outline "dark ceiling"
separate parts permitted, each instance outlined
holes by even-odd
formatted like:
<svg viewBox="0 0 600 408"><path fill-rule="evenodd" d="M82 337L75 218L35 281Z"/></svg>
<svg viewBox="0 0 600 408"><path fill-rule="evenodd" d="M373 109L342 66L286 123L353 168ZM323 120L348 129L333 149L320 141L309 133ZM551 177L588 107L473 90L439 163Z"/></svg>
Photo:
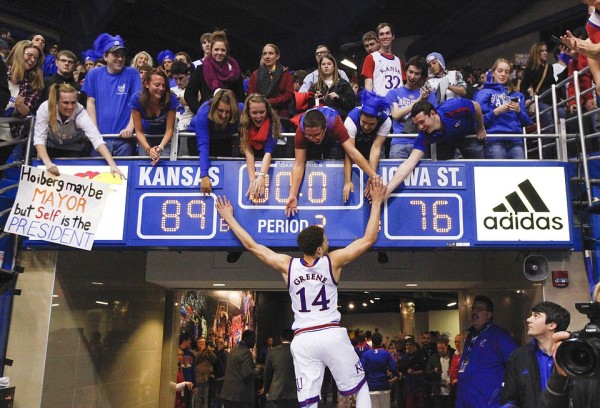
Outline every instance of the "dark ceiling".
<svg viewBox="0 0 600 408"><path fill-rule="evenodd" d="M313 50L319 44L328 44L336 54L342 44L359 41L363 33L374 29L379 22L386 21L394 25L397 37L415 36L416 40L410 44L405 57L436 51L442 52L447 60L494 45L530 32L543 30L544 24L557 23L546 18L494 39L480 40L518 13L536 6L537 0L507 0L412 0L404 1L346 0L342 2L319 2L307 0L243 0L224 0L216 1L190 0L179 2L159 0L14 0L0 2L0 20L0 24L9 28L19 37L23 38L38 30L64 47L79 52L92 47L93 39L100 33L120 34L133 54L140 50L149 51L154 57L161 50L186 51L195 59L201 55L199 40L200 34L219 28L226 29L230 39L232 56L238 59L242 68L253 70L257 67L262 46L272 41L282 50L282 63L296 69L314 66ZM575 4L571 9L563 11L553 20L584 16L584 6Z"/></svg>

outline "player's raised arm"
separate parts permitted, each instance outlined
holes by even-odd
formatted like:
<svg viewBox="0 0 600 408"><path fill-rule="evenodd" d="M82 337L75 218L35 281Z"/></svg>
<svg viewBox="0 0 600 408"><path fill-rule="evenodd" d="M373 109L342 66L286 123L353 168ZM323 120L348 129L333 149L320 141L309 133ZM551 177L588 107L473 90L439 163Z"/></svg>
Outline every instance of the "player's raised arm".
<svg viewBox="0 0 600 408"><path fill-rule="evenodd" d="M215 202L215 206L222 219L227 222L230 228L245 248L251 252L261 261L267 265L275 269L281 273L285 282L287 283L288 267L291 257L287 255L277 253L265 246L257 243L252 237L239 223L234 217L233 208L231 204L225 196L218 196Z"/></svg>
<svg viewBox="0 0 600 408"><path fill-rule="evenodd" d="M363 237L356 240L344 248L333 251L330 254L334 276L338 280L342 267L354 260L367 251L376 241L379 228L379 222L381 210L381 206L385 199L386 193L386 187L382 182L380 178L373 180L371 191L371 210L369 219Z"/></svg>

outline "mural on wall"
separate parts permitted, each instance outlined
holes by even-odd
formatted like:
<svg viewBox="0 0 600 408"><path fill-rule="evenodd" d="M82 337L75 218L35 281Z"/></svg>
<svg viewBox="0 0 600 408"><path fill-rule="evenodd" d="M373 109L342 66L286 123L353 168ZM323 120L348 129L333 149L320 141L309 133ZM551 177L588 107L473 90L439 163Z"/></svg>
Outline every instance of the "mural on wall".
<svg viewBox="0 0 600 408"><path fill-rule="evenodd" d="M222 337L227 348L231 348L241 340L242 332L247 329L256 330L255 323L255 292L249 291L184 291L181 296L179 305L180 323L180 332L188 333L193 339L205 337L208 343L215 344L217 338Z"/></svg>

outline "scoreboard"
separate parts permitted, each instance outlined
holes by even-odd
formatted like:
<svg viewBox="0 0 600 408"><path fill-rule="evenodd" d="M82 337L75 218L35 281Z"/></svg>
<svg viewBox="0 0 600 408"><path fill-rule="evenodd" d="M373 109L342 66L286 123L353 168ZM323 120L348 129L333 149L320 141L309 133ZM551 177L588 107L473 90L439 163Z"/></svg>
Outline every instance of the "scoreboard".
<svg viewBox="0 0 600 408"><path fill-rule="evenodd" d="M249 183L248 168L242 159L213 160L208 174L213 182L213 194L200 194L200 169L197 161L162 161L155 167L145 160L120 160L117 165L127 173L127 178L114 192L111 203L104 211L101 228L96 237L94 247L160 247L235 248L241 245L214 208L216 196L226 196L232 203L237 220L258 242L273 247L296 248L296 235L306 226L316 224L325 228L331 246L343 246L362 236L369 216L370 203L364 196L367 178L359 168L354 166L352 176L354 191L347 202L343 201L343 163L338 161L308 161L298 197L298 215L286 217L284 211L290 187L293 160L274 160L267 175L265 197L254 203L247 196ZM406 247L411 248L443 247L500 248L569 248L573 247L571 207L565 163L554 162L512 161L450 161L438 162L422 161L384 204L376 248ZM55 160L61 172L94 178L109 169L91 160ZM381 160L379 172L385 182L392 178L400 160ZM41 241L27 240L28 246L51 245Z"/></svg>

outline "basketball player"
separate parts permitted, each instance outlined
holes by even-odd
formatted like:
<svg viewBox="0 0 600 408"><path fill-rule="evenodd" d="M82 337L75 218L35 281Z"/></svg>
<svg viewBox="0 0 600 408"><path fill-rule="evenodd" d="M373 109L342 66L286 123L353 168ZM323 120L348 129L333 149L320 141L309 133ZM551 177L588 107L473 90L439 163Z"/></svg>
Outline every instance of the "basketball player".
<svg viewBox="0 0 600 408"><path fill-rule="evenodd" d="M308 408L316 408L320 399L320 393L325 367L328 366L337 384L340 393L345 396L355 394L357 408L371 408L371 403L363 369L347 335L347 330L339 326L340 314L337 307L337 284L340 278L342 267L354 260L368 250L376 242L379 225L380 208L385 196L385 187L378 178L373 183L371 196L372 206L364 236L351 243L347 247L328 252L328 239L322 227L310 226L301 231L297 239L299 247L304 255L300 258L293 258L289 255L276 253L265 246L257 243L245 229L235 219L232 206L225 197L217 197L216 208L222 218L226 222L245 248L251 252L264 263L280 272L288 288L294 313L294 322L292 327L295 331L295 337L291 344L300 406Z"/></svg>

